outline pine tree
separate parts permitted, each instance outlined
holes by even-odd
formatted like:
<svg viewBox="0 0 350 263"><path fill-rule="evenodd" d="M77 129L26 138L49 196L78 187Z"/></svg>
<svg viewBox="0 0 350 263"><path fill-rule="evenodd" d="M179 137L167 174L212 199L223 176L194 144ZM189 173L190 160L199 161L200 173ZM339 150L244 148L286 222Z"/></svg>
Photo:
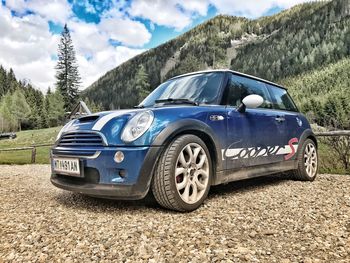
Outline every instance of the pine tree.
<svg viewBox="0 0 350 263"><path fill-rule="evenodd" d="M1 132L7 132L16 130L17 128L18 123L14 115L10 110L12 102L12 97L10 93L11 92L7 92L2 98L0 102L0 129Z"/></svg>
<svg viewBox="0 0 350 263"><path fill-rule="evenodd" d="M150 86L149 82L148 75L143 65L140 65L135 77L135 86L137 93L138 98L138 102L141 102L150 92Z"/></svg>
<svg viewBox="0 0 350 263"><path fill-rule="evenodd" d="M87 97L84 101L89 109L90 109L91 112L94 113L102 111L102 107L101 104L97 104L93 101L88 99Z"/></svg>
<svg viewBox="0 0 350 263"><path fill-rule="evenodd" d="M31 111L30 107L27 102L24 95L21 91L17 89L12 95L12 102L10 106L11 113L14 115L18 123L19 130L21 130L21 122L27 117L30 115Z"/></svg>
<svg viewBox="0 0 350 263"><path fill-rule="evenodd" d="M23 93L18 89L13 93L8 92L3 97L0 104L1 126L1 131L13 131L18 129L21 130L22 121L30 115L30 108L27 102Z"/></svg>
<svg viewBox="0 0 350 263"><path fill-rule="evenodd" d="M1 97L1 96L6 94L6 86L5 88L6 82L6 76L7 74L5 69L0 65L0 99Z"/></svg>
<svg viewBox="0 0 350 263"><path fill-rule="evenodd" d="M74 107L78 100L79 94L79 88L81 80L79 73L73 44L69 30L66 24L63 30L58 48L58 61L56 67L57 72L56 75L56 85L58 89L62 95L64 99L65 105L65 110L70 111Z"/></svg>
<svg viewBox="0 0 350 263"><path fill-rule="evenodd" d="M13 70L11 67L7 77L7 90L11 91L9 92L14 92L18 87L18 83Z"/></svg>
<svg viewBox="0 0 350 263"><path fill-rule="evenodd" d="M46 95L45 100L45 110L47 115L48 123L49 127L52 127L60 125L63 123L64 119L65 112L64 107L64 102L63 97L60 92L56 90L55 92Z"/></svg>

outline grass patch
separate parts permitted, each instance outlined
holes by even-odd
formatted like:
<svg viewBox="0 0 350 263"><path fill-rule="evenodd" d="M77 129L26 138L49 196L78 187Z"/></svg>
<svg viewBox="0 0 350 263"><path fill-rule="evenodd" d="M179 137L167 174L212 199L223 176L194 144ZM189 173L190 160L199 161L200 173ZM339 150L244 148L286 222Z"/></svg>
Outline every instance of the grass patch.
<svg viewBox="0 0 350 263"><path fill-rule="evenodd" d="M0 140L0 149L22 147L41 144L53 144L61 127L55 127L46 129L22 131L17 133L17 138L12 140ZM320 163L319 170L320 173L345 174L348 173L343 167L341 162L337 159L337 155L335 154L333 149L319 140L319 159ZM0 152L0 164L31 164L31 150L22 150L20 151ZM50 160L49 159L50 147L37 147L36 163L41 164L49 164Z"/></svg>
<svg viewBox="0 0 350 263"><path fill-rule="evenodd" d="M56 138L58 133L62 127L56 127L52 128L36 130L31 130L23 131L16 133L18 138L5 140L0 140L0 149L12 148L23 147L34 145L43 144L53 144ZM0 152L0 164L27 164L31 163L31 150L23 150L19 151ZM43 164L49 164L49 157L50 147L38 147L36 150L36 163Z"/></svg>
<svg viewBox="0 0 350 263"><path fill-rule="evenodd" d="M337 154L335 152L333 148L322 142L319 138L318 143L319 167L319 173L341 174L349 174L349 171L346 171L342 163L339 159Z"/></svg>

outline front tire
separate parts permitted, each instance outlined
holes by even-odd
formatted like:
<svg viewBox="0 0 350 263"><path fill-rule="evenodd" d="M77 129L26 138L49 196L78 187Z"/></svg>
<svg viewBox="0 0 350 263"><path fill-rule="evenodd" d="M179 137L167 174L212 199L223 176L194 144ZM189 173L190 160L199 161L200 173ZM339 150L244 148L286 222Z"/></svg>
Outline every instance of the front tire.
<svg viewBox="0 0 350 263"><path fill-rule="evenodd" d="M313 140L310 139L306 139L301 148L298 154L298 167L297 169L293 171L293 175L294 179L304 181L313 181L316 177L318 170L318 159L317 148Z"/></svg>
<svg viewBox="0 0 350 263"><path fill-rule="evenodd" d="M174 140L166 149L161 156L156 168L152 183L152 191L155 198L160 205L169 209L183 212L196 210L203 202L208 194L211 182L212 174L212 163L209 152L205 144L199 137L192 135L182 135Z"/></svg>

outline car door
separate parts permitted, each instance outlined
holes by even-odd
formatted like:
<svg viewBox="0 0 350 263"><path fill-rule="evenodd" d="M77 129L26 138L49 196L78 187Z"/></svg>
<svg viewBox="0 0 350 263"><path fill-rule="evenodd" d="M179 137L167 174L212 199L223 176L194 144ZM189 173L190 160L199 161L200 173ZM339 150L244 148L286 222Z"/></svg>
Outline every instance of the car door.
<svg viewBox="0 0 350 263"><path fill-rule="evenodd" d="M281 161L285 161L295 159L295 154L297 150L300 137L304 129L302 127L302 118L299 114L298 109L286 90L282 88L270 84L266 84L268 88L272 98L273 103L273 107L277 115L281 117L280 123L284 128L284 132L282 136L284 145L283 150L280 150L281 156L282 154Z"/></svg>
<svg viewBox="0 0 350 263"><path fill-rule="evenodd" d="M226 163L226 168L230 170L278 162L280 160L277 155L283 143L284 125L280 123L278 113L273 110L272 100L269 92L266 86L263 82L243 76L234 74L230 74L228 82L226 94L227 98L227 134L226 147L223 151L223 157ZM242 102L243 98L252 94L257 94L264 98L264 103L255 109L247 109L242 114L236 109Z"/></svg>

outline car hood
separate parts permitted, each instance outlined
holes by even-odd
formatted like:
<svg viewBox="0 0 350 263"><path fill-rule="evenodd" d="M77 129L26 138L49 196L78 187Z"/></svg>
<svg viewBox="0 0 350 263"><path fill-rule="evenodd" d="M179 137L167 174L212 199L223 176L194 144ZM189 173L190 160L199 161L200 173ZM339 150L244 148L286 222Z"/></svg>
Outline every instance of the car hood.
<svg viewBox="0 0 350 263"><path fill-rule="evenodd" d="M190 118L206 122L208 112L212 111L216 107L206 106L178 106L161 107L157 108L132 109L102 112L82 117L71 121L64 126L61 133L84 131L90 131L102 133L110 146L120 146L125 144L121 139L121 134L125 125L129 119L139 112L150 110L154 113L154 120L149 130L145 134L135 141L127 145L139 146L144 145L150 145L156 135L168 125L178 120Z"/></svg>
<svg viewBox="0 0 350 263"><path fill-rule="evenodd" d="M72 120L66 124L63 128L63 132L71 132L83 130L95 131L100 132L105 129L105 126L109 124L111 120L126 120L136 114L138 112L143 110L141 109L130 109L126 110L122 110L110 111L101 112L82 117Z"/></svg>

